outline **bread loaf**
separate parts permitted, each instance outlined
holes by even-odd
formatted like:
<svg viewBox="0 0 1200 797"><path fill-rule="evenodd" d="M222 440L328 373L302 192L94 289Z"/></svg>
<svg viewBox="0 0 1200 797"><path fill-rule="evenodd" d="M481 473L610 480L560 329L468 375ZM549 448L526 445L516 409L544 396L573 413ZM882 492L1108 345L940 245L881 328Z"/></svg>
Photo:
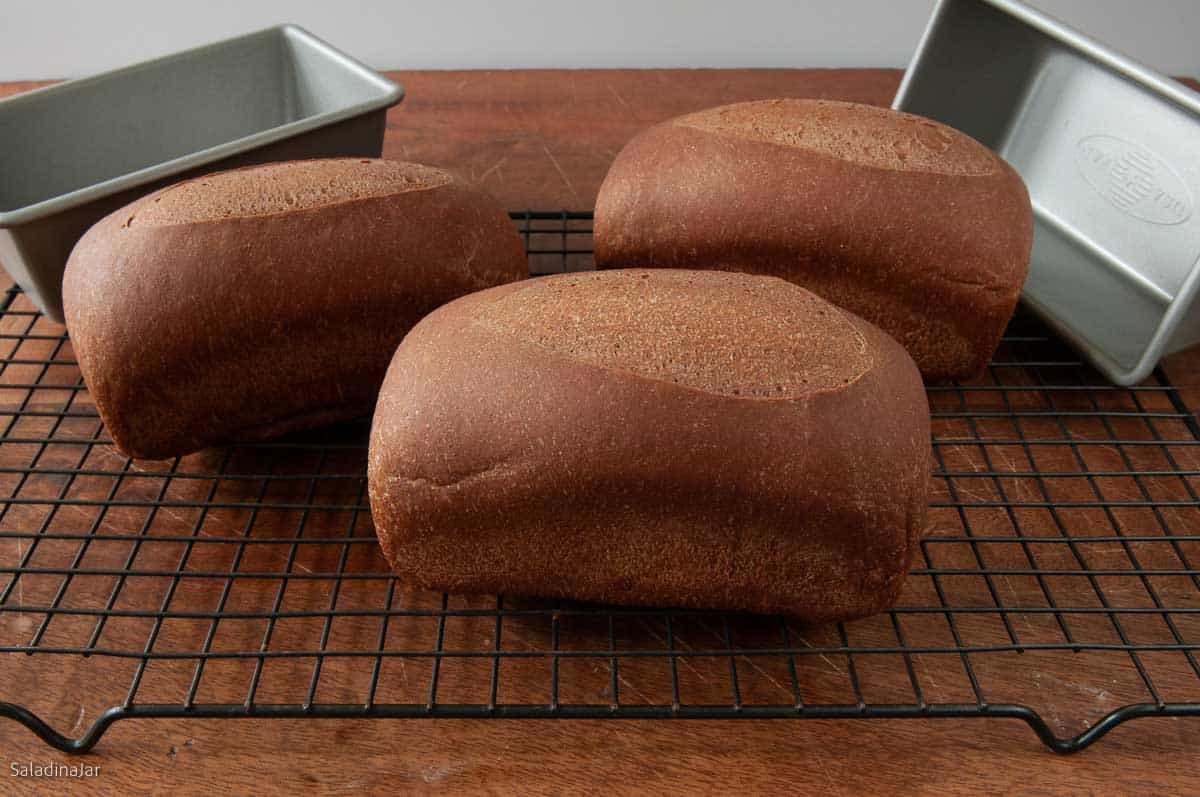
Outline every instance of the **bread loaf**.
<svg viewBox="0 0 1200 797"><path fill-rule="evenodd" d="M643 131L621 151L602 185L595 209L595 257L599 267L713 268L774 275L791 280L878 325L904 345L928 380L967 378L984 368L1013 312L1026 274L1032 240L1032 211L1023 181L1002 159L968 136L929 119L870 106L813 100L774 100L730 105L679 117Z"/></svg>
<svg viewBox="0 0 1200 797"><path fill-rule="evenodd" d="M448 304L421 321L399 346L378 399L370 440L368 482L373 519L384 553L399 575L424 588L457 592L502 592L612 602L783 612L811 622L844 619L880 611L895 602L913 555L924 516L930 454L928 406L917 369L904 350L876 327L790 283L774 278L710 271L632 270L558 275L479 292Z"/></svg>
<svg viewBox="0 0 1200 797"><path fill-rule="evenodd" d="M507 215L486 196L444 171L422 165L379 160L337 159L271 164L198 177L148 195L100 221L81 239L69 259L64 280L65 314L73 346L89 391L118 449L132 457L157 458L182 454L233 438L263 437L369 412L395 347L413 324L440 304L475 290L527 276L524 248Z"/></svg>

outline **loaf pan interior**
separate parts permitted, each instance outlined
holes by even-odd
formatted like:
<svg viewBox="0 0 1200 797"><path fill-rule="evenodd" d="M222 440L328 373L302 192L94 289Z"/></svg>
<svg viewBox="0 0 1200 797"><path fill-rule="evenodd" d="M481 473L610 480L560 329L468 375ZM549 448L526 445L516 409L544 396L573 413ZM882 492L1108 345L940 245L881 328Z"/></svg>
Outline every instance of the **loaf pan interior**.
<svg viewBox="0 0 1200 797"><path fill-rule="evenodd" d="M398 101L401 89L294 26L281 26L132 67L20 95L0 104L0 226L8 226L146 181L269 142Z"/></svg>
<svg viewBox="0 0 1200 797"><path fill-rule="evenodd" d="M1144 379L1161 355L1200 341L1200 320L1192 310L1200 252L1200 218L1195 211L1195 198L1200 195L1200 95L1116 53L1051 18L1008 0L941 0L893 105L897 108L944 121L997 150L1022 175L1030 191L1035 217L1034 248L1023 299L1081 349L1112 381L1127 385Z"/></svg>

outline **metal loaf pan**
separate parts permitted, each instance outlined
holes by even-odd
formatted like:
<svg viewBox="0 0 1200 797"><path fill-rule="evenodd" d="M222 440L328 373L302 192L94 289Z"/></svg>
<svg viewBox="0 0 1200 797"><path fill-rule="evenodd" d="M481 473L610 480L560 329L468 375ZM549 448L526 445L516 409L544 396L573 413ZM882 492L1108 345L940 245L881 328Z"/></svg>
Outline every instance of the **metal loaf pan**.
<svg viewBox="0 0 1200 797"><path fill-rule="evenodd" d="M340 156L376 157L381 155L386 109L402 100L401 87L296 26L283 25L92 77L63 83L0 101L0 263L45 314L62 321L61 283L64 266L74 244L91 225L115 209L163 185L190 175L272 160Z"/></svg>
<svg viewBox="0 0 1200 797"><path fill-rule="evenodd" d="M1054 19L1011 0L940 0L892 106L941 121L966 132L995 150L1017 169L1029 187L1035 215L1034 247L1023 299L1115 382L1126 386L1146 378L1161 356L1200 342L1200 308L1195 307L1200 268L1200 216L1195 209L1200 190L1200 94L1112 51Z"/></svg>

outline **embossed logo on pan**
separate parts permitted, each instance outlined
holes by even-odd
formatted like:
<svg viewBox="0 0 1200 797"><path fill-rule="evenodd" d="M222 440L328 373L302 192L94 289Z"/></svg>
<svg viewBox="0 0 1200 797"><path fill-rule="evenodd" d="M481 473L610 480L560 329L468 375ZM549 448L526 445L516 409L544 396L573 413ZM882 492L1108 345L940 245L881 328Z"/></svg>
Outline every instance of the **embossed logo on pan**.
<svg viewBox="0 0 1200 797"><path fill-rule="evenodd" d="M1102 196L1114 206L1132 216L1152 224L1171 225L1182 223L1192 215L1193 197L1181 177L1162 159L1142 146L1108 135L1093 135L1082 139L1076 145L1075 161L1086 181Z"/></svg>

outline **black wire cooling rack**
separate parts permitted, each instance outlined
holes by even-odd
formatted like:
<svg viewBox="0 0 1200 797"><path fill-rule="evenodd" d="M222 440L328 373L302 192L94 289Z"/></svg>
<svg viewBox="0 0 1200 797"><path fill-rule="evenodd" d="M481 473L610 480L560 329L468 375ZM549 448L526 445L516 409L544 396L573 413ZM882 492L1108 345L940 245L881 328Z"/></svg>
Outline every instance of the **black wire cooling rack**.
<svg viewBox="0 0 1200 797"><path fill-rule="evenodd" d="M1197 423L1161 372L1135 388L1108 386L1032 318L1019 314L984 377L970 384L931 387L936 484L921 555L897 609L856 623L807 627L776 617L421 593L392 578L378 552L365 499L366 421L256 444L234 445L164 462L130 461L113 450L84 386L62 328L41 317L19 290L11 289L0 314L0 574L0 711L62 750L87 751L117 719L160 717L961 718L1021 718L1056 752L1080 750L1123 721L1142 716L1200 715L1200 515ZM515 213L535 273L591 268L590 213Z"/></svg>

